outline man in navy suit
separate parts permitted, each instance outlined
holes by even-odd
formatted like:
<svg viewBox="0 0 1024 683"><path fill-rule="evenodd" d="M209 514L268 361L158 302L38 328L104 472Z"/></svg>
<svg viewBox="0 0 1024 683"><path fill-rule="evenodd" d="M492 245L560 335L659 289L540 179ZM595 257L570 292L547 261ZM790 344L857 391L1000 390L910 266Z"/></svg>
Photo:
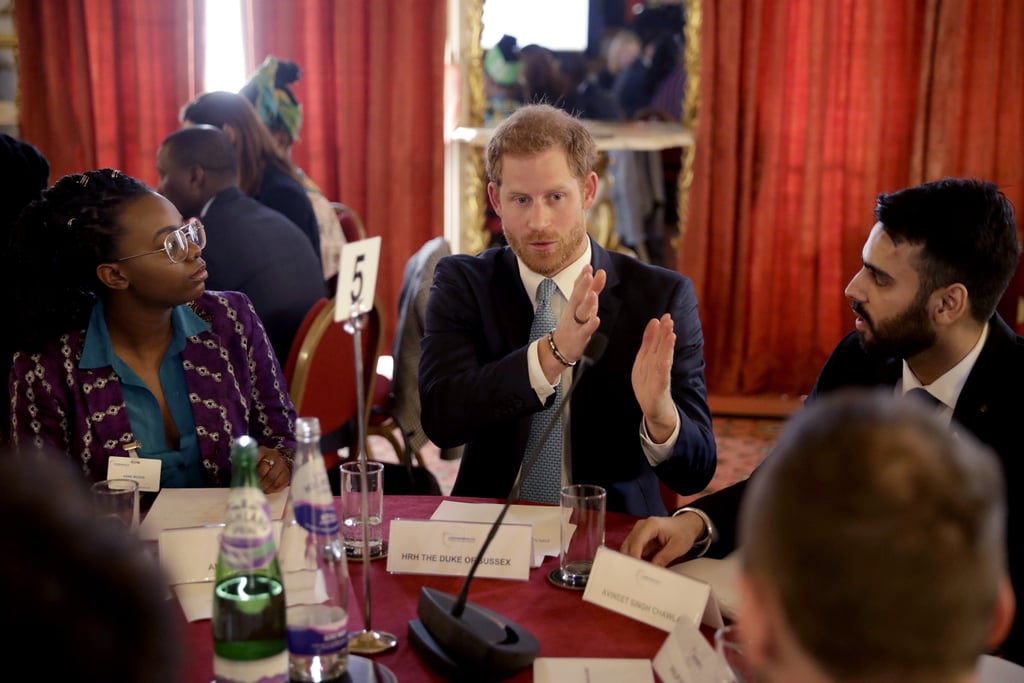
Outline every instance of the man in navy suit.
<svg viewBox="0 0 1024 683"><path fill-rule="evenodd" d="M487 147L488 195L510 246L486 251L479 256L455 255L439 261L427 307L419 377L423 426L429 438L443 448L466 444L453 494L507 498L523 462L533 423L548 425L562 388L580 378L569 407L565 431L554 430L555 443L561 443L561 478L556 471L544 482L545 495L530 499L555 503L562 482L602 485L608 491L608 509L641 515L665 513L658 482L682 494L700 491L715 473L716 457L703 373L703 339L692 283L680 275L603 249L588 238L584 218L597 192L596 147L587 129L569 114L544 104L520 108L497 127ZM549 279L557 286L550 299L552 329L531 342L539 291L547 288ZM603 357L581 377L573 368L598 330L609 339Z"/></svg>
<svg viewBox="0 0 1024 683"><path fill-rule="evenodd" d="M158 152L159 192L169 199L184 217L200 217L206 229L207 245L202 252L209 274L207 289L241 291L248 296L265 328L280 364L284 367L295 334L307 312L326 292L318 256L301 230L285 216L242 193L237 184L236 156L231 141L225 133L216 127L201 125L178 130L166 137Z"/></svg>
<svg viewBox="0 0 1024 683"><path fill-rule="evenodd" d="M852 300L856 329L840 341L823 368L807 401L849 386L890 386L895 393L922 396L954 432L966 430L995 451L1002 463L1009 492L1024 480L1024 432L1020 427L1024 411L1024 343L994 310L1013 274L1021 251L1011 204L993 183L947 178L877 197L876 220L862 251L863 266L846 287L846 295ZM746 480L698 500L667 518L651 518L639 522L624 543L622 551L664 565L686 555L704 553L719 557L735 549L737 511L748 485ZM1017 592L1024 591L1024 505L1013 495L1009 497L1007 533L1010 575ZM1024 620L1017 619L1002 649L1007 658L1024 663Z"/></svg>

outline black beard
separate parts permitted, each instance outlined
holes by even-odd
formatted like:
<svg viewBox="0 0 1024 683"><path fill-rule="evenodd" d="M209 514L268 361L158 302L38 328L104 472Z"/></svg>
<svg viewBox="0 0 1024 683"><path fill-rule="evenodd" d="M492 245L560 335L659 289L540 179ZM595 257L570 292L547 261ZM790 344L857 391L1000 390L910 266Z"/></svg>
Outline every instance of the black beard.
<svg viewBox="0 0 1024 683"><path fill-rule="evenodd" d="M876 326L854 302L853 308L865 321L873 334L869 341L861 331L859 338L862 346L868 354L880 357L905 359L910 358L934 346L937 339L936 333L930 324L926 305L928 294L920 291L912 303L900 314L895 318L881 323Z"/></svg>

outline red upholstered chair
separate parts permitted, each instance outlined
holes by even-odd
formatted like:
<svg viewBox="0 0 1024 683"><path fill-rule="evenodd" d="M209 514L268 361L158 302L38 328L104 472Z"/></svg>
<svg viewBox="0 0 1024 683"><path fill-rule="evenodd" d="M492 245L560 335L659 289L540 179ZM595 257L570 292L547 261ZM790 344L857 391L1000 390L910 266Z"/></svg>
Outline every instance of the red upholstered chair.
<svg viewBox="0 0 1024 683"><path fill-rule="evenodd" d="M356 416L358 408L353 335L345 331L343 322L334 322L335 299L331 299L310 313L300 329L308 327L295 353L294 364L290 356L285 373L291 399L299 416L318 417L323 435L340 428ZM365 326L361 331L364 396L367 414L372 398L381 338L380 306L376 305L365 316ZM340 461L336 451L323 454L328 471L334 470ZM365 435L366 413L361 418Z"/></svg>
<svg viewBox="0 0 1024 683"><path fill-rule="evenodd" d="M346 242L352 242L365 239L367 235L364 224L358 214L345 204L338 202L331 202L331 205L335 212L341 225L345 238Z"/></svg>

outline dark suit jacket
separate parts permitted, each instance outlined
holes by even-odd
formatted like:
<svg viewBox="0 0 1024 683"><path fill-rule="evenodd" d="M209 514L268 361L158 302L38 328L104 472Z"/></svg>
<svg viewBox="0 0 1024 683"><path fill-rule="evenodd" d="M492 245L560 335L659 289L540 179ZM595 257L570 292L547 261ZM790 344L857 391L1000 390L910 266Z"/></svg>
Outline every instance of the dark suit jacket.
<svg viewBox="0 0 1024 683"><path fill-rule="evenodd" d="M665 514L657 479L680 493L701 491L713 475L717 461L703 374L702 335L692 283L682 276L594 246L592 260L594 268L607 271L607 284L599 299L600 331L610 339L602 359L584 373L570 402L572 481L602 485L608 492L608 509L639 515ZM520 279L515 255L508 247L489 250L476 257L458 254L439 261L427 306L425 335L421 347L419 383L423 426L431 441L445 448L466 444L453 494L507 498L522 460L533 413L543 408L529 382L527 358L528 338L534 311ZM677 338L672 373L672 393L680 415L680 434L671 457L653 469L643 453L639 435L642 413L631 386L631 371L647 321L668 312L672 314Z"/></svg>
<svg viewBox="0 0 1024 683"><path fill-rule="evenodd" d="M240 291L247 294L264 326L281 366L285 365L294 336L306 313L326 292L319 260L308 240L291 221L281 214L248 197L235 187L223 191L217 195L202 218L207 234L207 244L202 255L207 264L209 275L206 287L211 290Z"/></svg>
<svg viewBox="0 0 1024 683"><path fill-rule="evenodd" d="M1002 462L1008 493L1008 518L1007 535L1011 578L1020 603L1024 592L1024 504L1013 493L1017 484L1024 482L1024 433L1020 428L1024 412L1024 339L1014 333L1001 317L995 315L991 318L988 338L963 388L953 412L953 430L965 429L994 450ZM837 389L856 386L895 386L902 376L902 360L895 358L882 359L867 355L853 331L841 341L823 367L808 400ZM720 558L735 549L738 511L747 482L744 481L698 500L692 505L707 512L720 534L709 554ZM1018 617L1004 647L1005 656L1018 662L1024 661L1024 611L1018 609Z"/></svg>

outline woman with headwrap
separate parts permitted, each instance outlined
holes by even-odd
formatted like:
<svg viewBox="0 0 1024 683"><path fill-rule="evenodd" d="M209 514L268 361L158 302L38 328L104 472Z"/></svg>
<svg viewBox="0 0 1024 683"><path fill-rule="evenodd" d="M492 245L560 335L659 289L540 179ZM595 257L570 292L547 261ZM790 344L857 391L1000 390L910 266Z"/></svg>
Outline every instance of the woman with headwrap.
<svg viewBox="0 0 1024 683"><path fill-rule="evenodd" d="M288 85L298 81L301 72L295 63L268 56L247 84L240 91L253 105L280 151L291 161L291 147L298 138L304 111ZM320 233L320 244L324 278L332 283L338 272L340 251L345 239L339 220L329 201L314 182L299 168L292 164L306 191L313 206Z"/></svg>

